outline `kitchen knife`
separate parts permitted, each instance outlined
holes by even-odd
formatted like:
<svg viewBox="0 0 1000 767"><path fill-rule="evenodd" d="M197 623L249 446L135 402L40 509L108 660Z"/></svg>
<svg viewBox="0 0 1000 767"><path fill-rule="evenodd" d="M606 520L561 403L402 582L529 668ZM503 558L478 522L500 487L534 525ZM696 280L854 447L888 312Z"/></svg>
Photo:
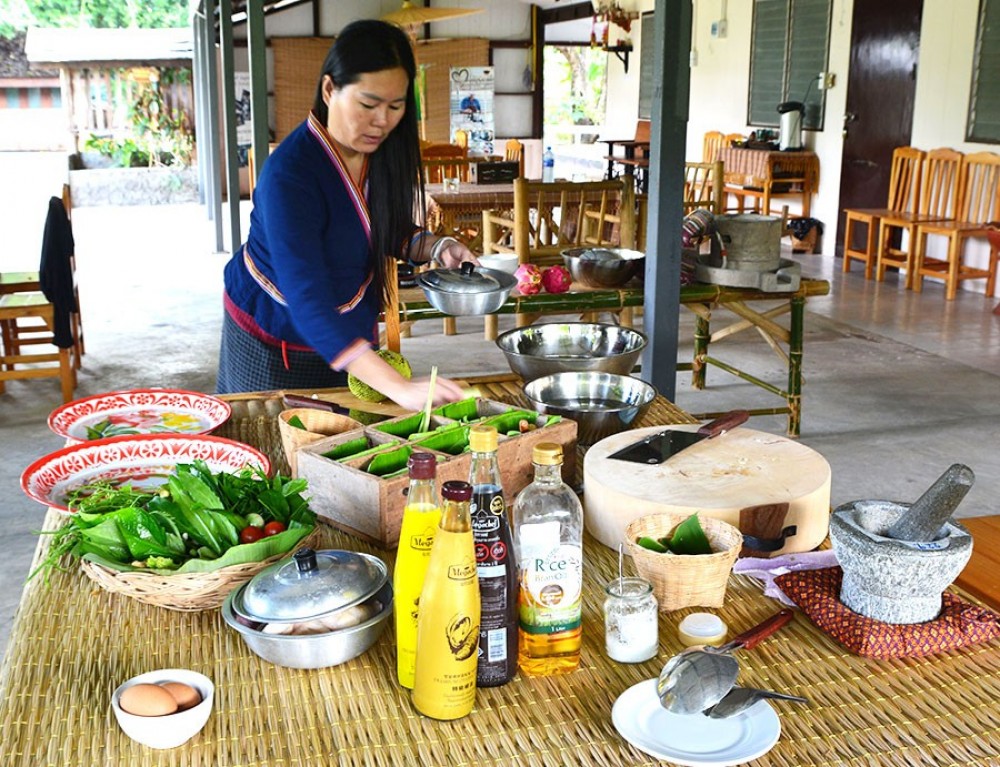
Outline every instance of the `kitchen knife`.
<svg viewBox="0 0 1000 767"><path fill-rule="evenodd" d="M323 410L351 417L361 415L366 423L375 423L390 419L391 415L379 413L374 413L357 409L352 409L336 403L308 396L292 394L283 394L283 400L285 405L289 407L303 407Z"/></svg>
<svg viewBox="0 0 1000 767"><path fill-rule="evenodd" d="M717 437L745 422L750 417L747 410L734 410L702 426L695 432L669 430L652 435L638 442L632 444L610 455L609 458L651 465L659 464L689 447L703 440Z"/></svg>

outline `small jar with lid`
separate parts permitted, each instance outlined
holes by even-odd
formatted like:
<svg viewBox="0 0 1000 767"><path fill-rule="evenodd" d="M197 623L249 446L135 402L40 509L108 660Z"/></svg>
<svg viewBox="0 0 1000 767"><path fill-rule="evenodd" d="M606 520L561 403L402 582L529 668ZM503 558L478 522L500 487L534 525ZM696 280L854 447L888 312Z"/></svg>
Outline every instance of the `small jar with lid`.
<svg viewBox="0 0 1000 767"><path fill-rule="evenodd" d="M652 592L652 585L646 580L636 577L614 579L607 584L604 608L606 651L611 660L626 663L639 663L653 658L658 650L658 603Z"/></svg>

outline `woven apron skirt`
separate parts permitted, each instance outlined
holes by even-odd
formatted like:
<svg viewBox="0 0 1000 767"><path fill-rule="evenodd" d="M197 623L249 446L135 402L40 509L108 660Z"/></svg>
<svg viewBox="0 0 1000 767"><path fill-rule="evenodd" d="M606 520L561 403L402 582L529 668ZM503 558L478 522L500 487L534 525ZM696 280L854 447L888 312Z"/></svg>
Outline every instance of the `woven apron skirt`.
<svg viewBox="0 0 1000 767"><path fill-rule="evenodd" d="M319 389L346 386L348 373L332 370L324 359L314 352L287 350L283 357L281 347L268 344L245 332L226 312L223 323L217 383L217 393L221 394L288 389Z"/></svg>

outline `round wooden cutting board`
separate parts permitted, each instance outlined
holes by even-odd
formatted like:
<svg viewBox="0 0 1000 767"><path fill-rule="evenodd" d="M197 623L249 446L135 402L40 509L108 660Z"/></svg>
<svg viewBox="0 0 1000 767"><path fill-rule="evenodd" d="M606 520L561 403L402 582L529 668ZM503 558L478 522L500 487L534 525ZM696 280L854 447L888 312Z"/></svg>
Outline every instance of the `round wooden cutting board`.
<svg viewBox="0 0 1000 767"><path fill-rule="evenodd" d="M785 530L784 546L755 555L764 556L812 550L827 537L830 509L831 471L828 462L814 450L788 438L739 427L718 437L703 440L655 466L608 458L610 454L666 429L660 426L623 432L604 439L588 449L584 461L584 504L586 529L603 544L617 550L626 526L636 518L655 513L691 514L699 511L739 527L744 534L780 539L780 531ZM697 431L698 425L681 425L672 428L688 431ZM795 527L794 535L786 530Z"/></svg>

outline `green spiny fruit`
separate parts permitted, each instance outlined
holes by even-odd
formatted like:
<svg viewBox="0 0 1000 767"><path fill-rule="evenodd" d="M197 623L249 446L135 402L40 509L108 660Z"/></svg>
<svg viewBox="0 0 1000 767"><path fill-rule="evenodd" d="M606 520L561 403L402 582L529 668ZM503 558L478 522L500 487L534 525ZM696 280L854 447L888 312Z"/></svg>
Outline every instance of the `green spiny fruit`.
<svg viewBox="0 0 1000 767"><path fill-rule="evenodd" d="M348 379L348 387L351 393L359 399L368 402L383 402L387 397L359 379L349 374ZM386 349L380 349L375 353L407 379L412 377L412 369L407 360L399 353Z"/></svg>

